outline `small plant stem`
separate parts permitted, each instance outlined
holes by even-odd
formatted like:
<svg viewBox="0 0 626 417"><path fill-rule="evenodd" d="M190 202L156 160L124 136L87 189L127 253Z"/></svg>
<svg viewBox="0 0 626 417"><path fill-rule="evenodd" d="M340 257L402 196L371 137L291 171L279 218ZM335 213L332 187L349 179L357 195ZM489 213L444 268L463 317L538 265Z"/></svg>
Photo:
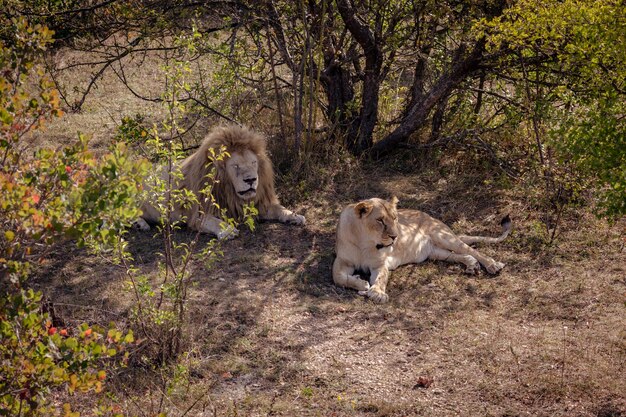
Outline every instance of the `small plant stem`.
<svg viewBox="0 0 626 417"><path fill-rule="evenodd" d="M563 390L564 384L564 379L565 367L566 361L565 363L566 355L566 335L567 327L563 325L563 351L562 358L561 379L561 387Z"/></svg>

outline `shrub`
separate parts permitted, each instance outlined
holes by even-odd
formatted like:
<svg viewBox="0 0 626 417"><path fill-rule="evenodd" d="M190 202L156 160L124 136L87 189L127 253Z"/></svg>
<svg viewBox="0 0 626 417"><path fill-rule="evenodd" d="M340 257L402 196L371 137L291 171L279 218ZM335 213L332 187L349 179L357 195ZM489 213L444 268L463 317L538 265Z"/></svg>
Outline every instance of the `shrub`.
<svg viewBox="0 0 626 417"><path fill-rule="evenodd" d="M103 360L113 358L134 340L132 333L124 334L114 328L108 330L83 324L77 328L55 328L50 318L40 307L42 295L28 289L28 277L33 264L44 258L54 243L71 238L93 250L107 249L123 243L124 228L139 215L136 199L146 167L144 162L133 163L126 155L124 144L114 144L109 153L97 160L88 150L86 139L81 136L75 145L55 150L44 148L33 150L30 145L33 131L41 128L49 118L61 116L58 95L38 62L40 56L52 41L52 32L39 25L33 26L23 19L12 21L14 37L10 47L0 44L0 193L0 287L6 291L0 302L0 415L22 416L52 415L58 411L50 400L50 392L61 386L70 394L79 391L101 392L106 375ZM70 404L64 404L63 415L74 416Z"/></svg>

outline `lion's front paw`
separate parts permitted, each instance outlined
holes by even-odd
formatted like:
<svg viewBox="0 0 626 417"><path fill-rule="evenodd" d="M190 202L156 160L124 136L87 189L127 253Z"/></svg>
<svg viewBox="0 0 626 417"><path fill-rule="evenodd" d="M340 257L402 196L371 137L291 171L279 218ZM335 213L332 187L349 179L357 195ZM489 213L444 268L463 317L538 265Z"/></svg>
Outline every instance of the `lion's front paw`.
<svg viewBox="0 0 626 417"><path fill-rule="evenodd" d="M367 295L372 300L377 303L383 303L387 302L389 298L387 294L379 287L375 286L373 286L368 290Z"/></svg>
<svg viewBox="0 0 626 417"><path fill-rule="evenodd" d="M495 262L493 263L485 266L485 268L489 274L496 274L500 272L505 266L505 264L500 262Z"/></svg>
<svg viewBox="0 0 626 417"><path fill-rule="evenodd" d="M297 225L303 225L307 222L304 216L293 213L290 214L285 216L280 219L281 222L286 223Z"/></svg>
<svg viewBox="0 0 626 417"><path fill-rule="evenodd" d="M148 231L150 230L150 226L143 218L139 218L132 224L132 228L135 229L143 231Z"/></svg>
<svg viewBox="0 0 626 417"><path fill-rule="evenodd" d="M235 238L239 233L238 229L231 225L226 225L222 230L217 233L217 238L220 240L227 240Z"/></svg>

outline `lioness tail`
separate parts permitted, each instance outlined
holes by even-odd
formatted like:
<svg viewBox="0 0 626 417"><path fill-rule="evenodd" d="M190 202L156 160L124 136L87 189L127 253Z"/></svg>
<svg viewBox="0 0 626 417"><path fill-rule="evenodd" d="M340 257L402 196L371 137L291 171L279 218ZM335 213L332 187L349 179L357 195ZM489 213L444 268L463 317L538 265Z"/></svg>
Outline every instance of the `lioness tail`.
<svg viewBox="0 0 626 417"><path fill-rule="evenodd" d="M504 240L509 234L512 229L512 222L510 217L508 214L500 221L503 231L503 233L498 237L490 237L474 236L460 235L458 236L460 240L469 245L475 243L498 243Z"/></svg>

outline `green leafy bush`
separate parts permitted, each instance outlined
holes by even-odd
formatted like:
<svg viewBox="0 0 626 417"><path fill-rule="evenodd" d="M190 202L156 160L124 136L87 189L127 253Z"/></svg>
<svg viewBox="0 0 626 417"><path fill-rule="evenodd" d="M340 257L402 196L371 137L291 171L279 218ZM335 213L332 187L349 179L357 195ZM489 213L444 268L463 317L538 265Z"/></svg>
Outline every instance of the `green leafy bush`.
<svg viewBox="0 0 626 417"><path fill-rule="evenodd" d="M58 93L38 63L41 55L52 41L52 32L39 25L31 26L25 19L12 21L14 38L9 47L0 43L0 222L0 287L4 293L0 302L0 415L15 416L45 416L58 414L59 410L51 400L51 393L63 387L67 394L102 391L106 373L104 360L110 360L134 341L132 333L123 334L114 328L106 330L84 324L77 328L55 328L48 314L41 310L41 294L28 289L28 278L33 264L44 258L54 243L70 238L93 250L100 250L122 245L125 228L140 214L136 200L146 168L145 162L133 162L128 157L123 144L114 144L109 153L97 159L88 151L86 139L81 136L75 145L54 150L45 148L32 149L32 132L42 127L49 118L61 116ZM76 416L69 403L63 405L63 415ZM105 407L98 411L104 413L112 410Z"/></svg>

